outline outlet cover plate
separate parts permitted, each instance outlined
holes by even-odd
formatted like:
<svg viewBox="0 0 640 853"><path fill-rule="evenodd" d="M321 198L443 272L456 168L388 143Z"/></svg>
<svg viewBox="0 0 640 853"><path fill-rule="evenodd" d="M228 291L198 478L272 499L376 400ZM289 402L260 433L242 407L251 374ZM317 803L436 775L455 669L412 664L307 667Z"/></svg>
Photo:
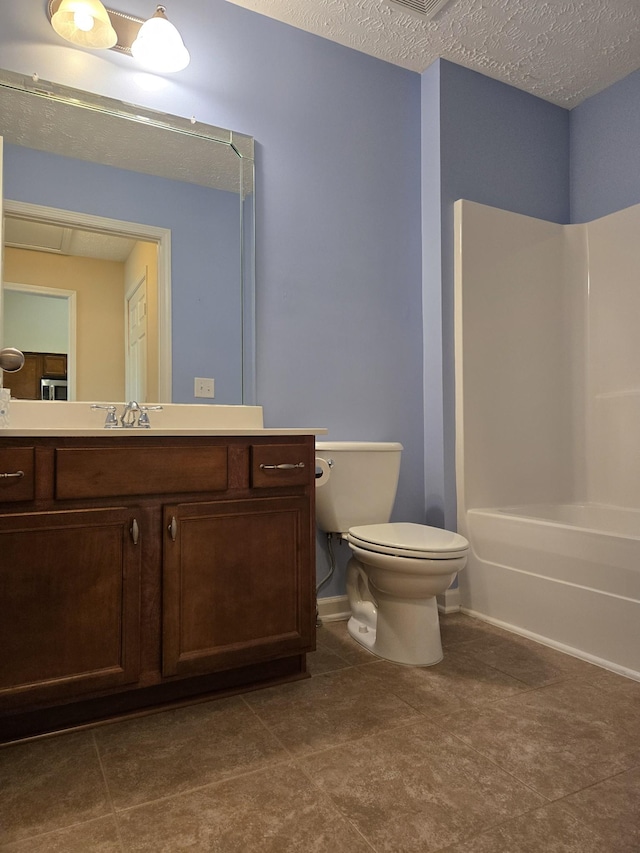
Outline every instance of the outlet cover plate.
<svg viewBox="0 0 640 853"><path fill-rule="evenodd" d="M194 381L194 396L197 398L214 398L214 378L206 378L196 377Z"/></svg>

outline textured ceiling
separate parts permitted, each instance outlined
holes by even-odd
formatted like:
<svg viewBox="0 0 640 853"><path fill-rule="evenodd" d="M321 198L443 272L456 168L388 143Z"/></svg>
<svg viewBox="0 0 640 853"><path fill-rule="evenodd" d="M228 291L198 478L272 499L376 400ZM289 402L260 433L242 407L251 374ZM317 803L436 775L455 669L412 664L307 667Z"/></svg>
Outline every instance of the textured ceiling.
<svg viewBox="0 0 640 853"><path fill-rule="evenodd" d="M6 215L4 220L5 232L5 246L36 251L40 251L69 256L80 256L124 263L136 244L134 240L116 235L80 229L47 222L42 222Z"/></svg>
<svg viewBox="0 0 640 853"><path fill-rule="evenodd" d="M420 18L384 0L228 0L238 5L413 71L422 72L438 58L444 58L499 80L563 107L570 108L640 68L640 0L453 0L431 19Z"/></svg>

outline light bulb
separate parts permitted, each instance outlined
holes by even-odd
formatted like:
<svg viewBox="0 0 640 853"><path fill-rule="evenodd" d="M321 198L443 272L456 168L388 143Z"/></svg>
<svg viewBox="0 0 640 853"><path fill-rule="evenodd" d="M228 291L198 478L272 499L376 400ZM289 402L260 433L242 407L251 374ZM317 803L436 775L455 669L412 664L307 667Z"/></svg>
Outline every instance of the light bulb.
<svg viewBox="0 0 640 853"><path fill-rule="evenodd" d="M181 70L189 64L190 56L176 27L167 20L164 7L158 6L155 14L141 26L136 39L131 46L131 53L137 59L149 70L161 72L172 72Z"/></svg>
<svg viewBox="0 0 640 853"><path fill-rule="evenodd" d="M94 27L94 19L92 15L83 9L75 11L74 16L74 23L76 27L84 32L88 32Z"/></svg>
<svg viewBox="0 0 640 853"><path fill-rule="evenodd" d="M54 30L63 38L78 46L93 49L107 49L113 47L117 41L117 34L113 27L108 13L100 0L61 0L56 12L51 16L51 24Z"/></svg>

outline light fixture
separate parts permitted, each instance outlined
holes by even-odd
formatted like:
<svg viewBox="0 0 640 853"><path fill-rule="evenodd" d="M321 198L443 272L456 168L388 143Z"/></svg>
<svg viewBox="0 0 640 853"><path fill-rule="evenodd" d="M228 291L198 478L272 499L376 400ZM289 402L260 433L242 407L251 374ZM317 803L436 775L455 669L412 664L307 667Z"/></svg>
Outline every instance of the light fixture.
<svg viewBox="0 0 640 853"><path fill-rule="evenodd" d="M117 34L112 25L108 12L100 0L62 0L56 12L51 16L51 23L54 30L63 38L78 46L94 49L107 49L113 47L117 41Z"/></svg>
<svg viewBox="0 0 640 853"><path fill-rule="evenodd" d="M65 39L78 46L101 49L111 49L135 57L146 69L158 72L172 72L181 70L189 64L190 56L176 27L167 20L165 6L158 5L153 16L147 20L104 7L99 0L48 0L48 15L54 30Z"/></svg>
<svg viewBox="0 0 640 853"><path fill-rule="evenodd" d="M189 64L190 56L176 27L167 20L165 7L158 5L154 16L145 22L141 27L137 37L131 47L132 56L139 60L143 66L154 71L176 72L183 69Z"/></svg>

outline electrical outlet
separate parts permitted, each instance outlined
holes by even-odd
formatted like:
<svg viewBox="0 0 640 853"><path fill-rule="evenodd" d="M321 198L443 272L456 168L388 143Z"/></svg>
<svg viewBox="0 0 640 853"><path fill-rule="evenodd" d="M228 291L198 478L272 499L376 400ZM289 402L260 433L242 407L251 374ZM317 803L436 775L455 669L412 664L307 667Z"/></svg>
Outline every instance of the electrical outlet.
<svg viewBox="0 0 640 853"><path fill-rule="evenodd" d="M196 377L194 381L194 396L197 398L214 398L214 378L204 378Z"/></svg>

